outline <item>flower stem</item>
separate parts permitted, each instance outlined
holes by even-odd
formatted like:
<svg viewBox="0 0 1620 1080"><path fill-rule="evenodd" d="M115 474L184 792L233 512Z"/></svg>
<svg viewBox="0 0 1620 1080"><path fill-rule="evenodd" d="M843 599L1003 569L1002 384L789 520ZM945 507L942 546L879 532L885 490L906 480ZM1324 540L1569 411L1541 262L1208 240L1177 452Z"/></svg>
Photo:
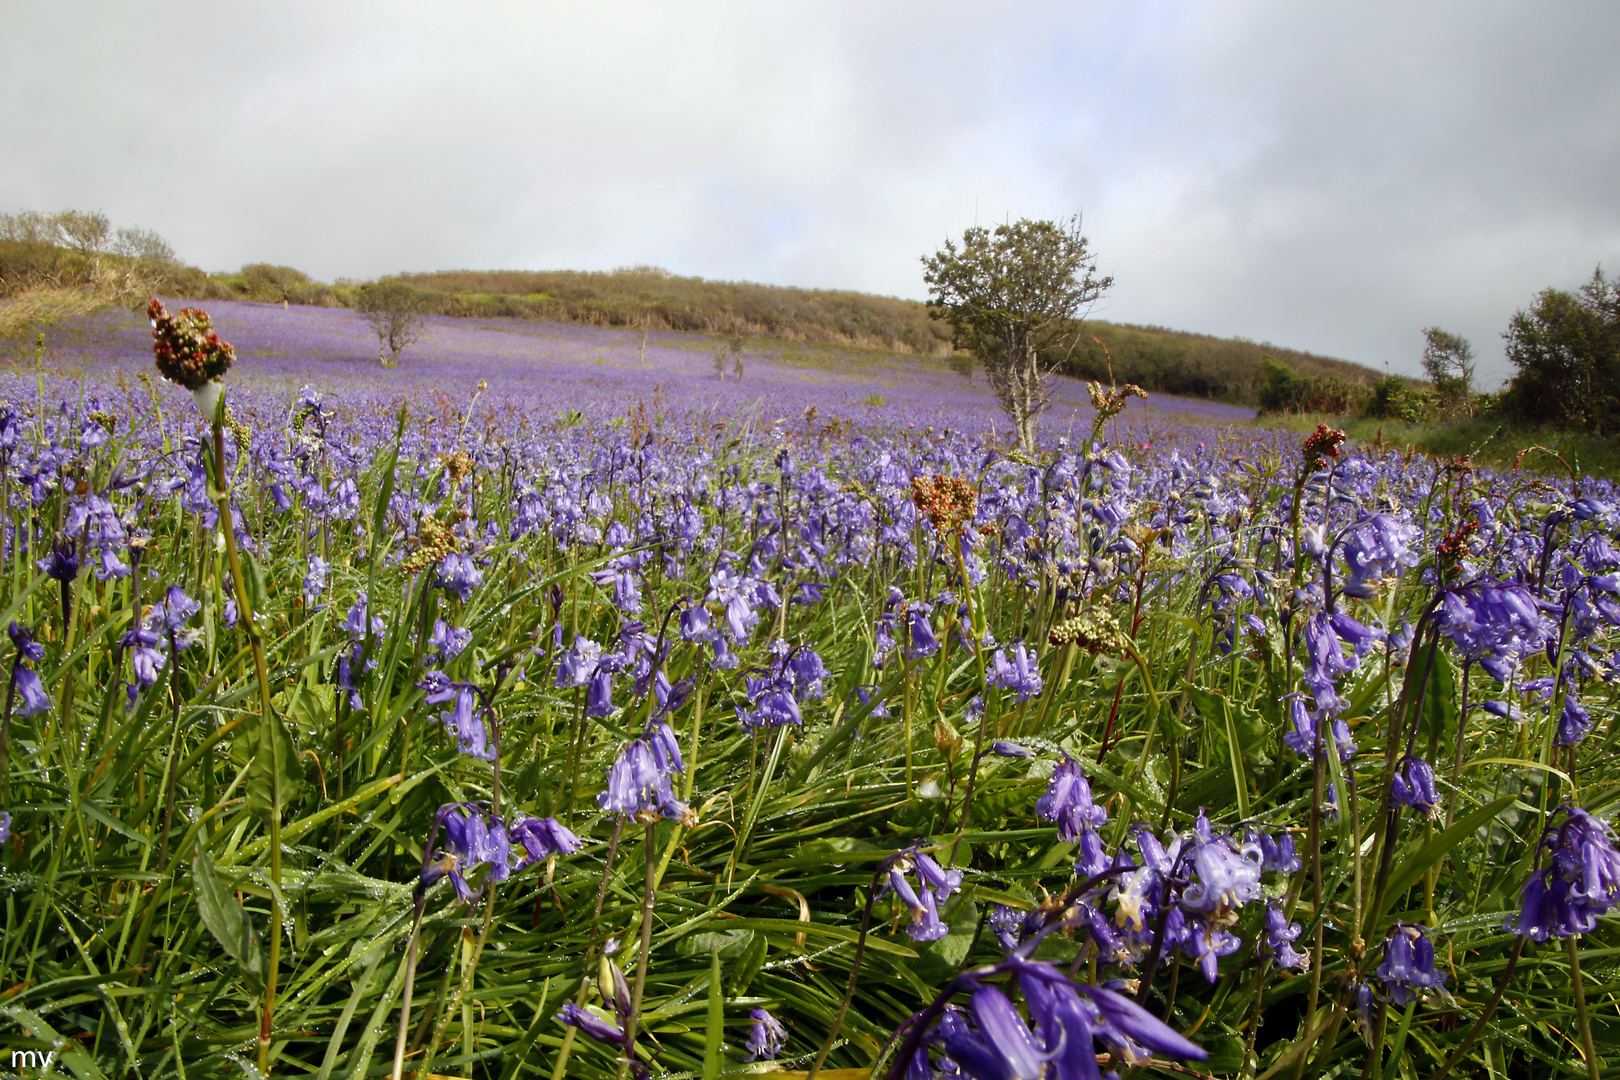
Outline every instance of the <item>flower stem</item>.
<svg viewBox="0 0 1620 1080"><path fill-rule="evenodd" d="M632 988L631 1009L626 1025L626 1057L620 1061L619 1080L625 1079L634 1055L634 1044L646 977L652 930L651 918L655 902L656 890L655 824L649 823L644 826L645 866L644 891L636 972Z"/></svg>
<svg viewBox="0 0 1620 1080"><path fill-rule="evenodd" d="M1599 1080L1601 1068L1592 1036L1578 955L1579 935L1571 935L1565 939L1570 965L1576 1010L1585 1060L1590 1080Z"/></svg>

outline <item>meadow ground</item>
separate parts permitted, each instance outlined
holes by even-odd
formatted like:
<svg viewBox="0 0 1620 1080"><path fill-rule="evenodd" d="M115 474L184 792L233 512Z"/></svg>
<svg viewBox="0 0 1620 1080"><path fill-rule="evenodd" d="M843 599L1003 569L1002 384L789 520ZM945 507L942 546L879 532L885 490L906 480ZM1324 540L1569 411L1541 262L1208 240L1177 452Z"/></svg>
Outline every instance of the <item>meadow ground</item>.
<svg viewBox="0 0 1620 1080"><path fill-rule="evenodd" d="M1620 800L1614 675L1620 643L1620 503L1612 481L1504 472L1248 426L1246 410L1153 398L1107 420L1069 383L1033 456L1014 451L982 385L871 354L751 344L742 381L714 379L710 342L577 326L436 319L395 370L380 371L368 328L352 311L217 303L214 325L237 349L220 426L154 371L146 321L115 313L69 322L0 373L0 611L11 645L0 751L0 1048L82 1077L256 1076L713 1077L753 1070L828 1077L1369 1076L1598 1076L1620 1063L1620 853L1607 820Z"/></svg>

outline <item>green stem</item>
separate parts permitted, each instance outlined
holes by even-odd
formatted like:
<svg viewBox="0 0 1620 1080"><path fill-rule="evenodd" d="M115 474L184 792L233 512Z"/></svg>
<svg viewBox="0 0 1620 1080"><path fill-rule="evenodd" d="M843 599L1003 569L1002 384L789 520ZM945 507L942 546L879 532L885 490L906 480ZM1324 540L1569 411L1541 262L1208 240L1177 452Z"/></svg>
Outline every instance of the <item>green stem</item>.
<svg viewBox="0 0 1620 1080"><path fill-rule="evenodd" d="M1571 935L1565 939L1570 965L1576 1011L1587 1070L1590 1080L1600 1080L1601 1067L1592 1035L1578 954L1579 935Z"/></svg>
<svg viewBox="0 0 1620 1080"><path fill-rule="evenodd" d="M656 893L655 824L649 823L644 826L645 864L644 897L642 906L637 965L632 991L631 1008L626 1029L626 1057L620 1061L619 1078L624 1080L634 1055L634 1044L646 977L652 932L652 916Z"/></svg>

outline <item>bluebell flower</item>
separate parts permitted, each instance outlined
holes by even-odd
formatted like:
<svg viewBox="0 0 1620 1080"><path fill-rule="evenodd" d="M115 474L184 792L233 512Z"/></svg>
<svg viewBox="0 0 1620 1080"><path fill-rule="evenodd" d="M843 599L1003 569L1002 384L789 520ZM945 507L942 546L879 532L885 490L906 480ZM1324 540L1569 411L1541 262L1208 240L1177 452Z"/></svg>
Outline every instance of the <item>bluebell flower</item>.
<svg viewBox="0 0 1620 1080"><path fill-rule="evenodd" d="M623 1047L628 1045L628 1039L625 1031L612 1021L580 1007L572 1002L564 1004L554 1018L561 1024L577 1028L593 1039L602 1042Z"/></svg>
<svg viewBox="0 0 1620 1080"><path fill-rule="evenodd" d="M1033 757L1035 752L1029 748L1018 744L1003 740L995 740L992 744L991 751L999 757L1025 759Z"/></svg>
<svg viewBox="0 0 1620 1080"><path fill-rule="evenodd" d="M1014 645L1010 659L1005 649L997 649L992 658L990 668L985 681L987 686L1005 688L1013 691L1020 702L1026 701L1040 694L1044 684L1034 655L1022 641Z"/></svg>
<svg viewBox="0 0 1620 1080"><path fill-rule="evenodd" d="M989 927L1007 954L1012 954L1020 943L1019 931L1023 922L1023 914L1010 906L998 903L993 908L988 920Z"/></svg>
<svg viewBox="0 0 1620 1080"><path fill-rule="evenodd" d="M131 567L118 558L113 548L109 546L101 548L100 555L100 564L95 572L98 579L104 581L117 578L127 577L131 572Z"/></svg>
<svg viewBox="0 0 1620 1080"><path fill-rule="evenodd" d="M671 758L664 746L656 756L652 746L653 738L645 734L626 744L609 770L606 790L598 795L599 806L606 812L621 814L637 822L648 823L664 819L690 824L695 816L674 794L669 767L679 757Z"/></svg>
<svg viewBox="0 0 1620 1080"><path fill-rule="evenodd" d="M437 584L448 592L453 592L463 603L467 600L473 590L483 583L482 574L469 556L456 552L449 552L437 567Z"/></svg>
<svg viewBox="0 0 1620 1080"><path fill-rule="evenodd" d="M601 718L611 715L615 710L612 697L613 693L613 675L612 666L607 663L599 663L587 682L586 693L586 716L592 718Z"/></svg>
<svg viewBox="0 0 1620 1080"><path fill-rule="evenodd" d="M1058 836L1064 841L1075 842L1086 827L1099 828L1107 822L1107 811L1094 803L1089 782L1081 770L1079 762L1064 753L1061 761L1056 764L1047 790L1036 803L1036 813L1043 818L1058 822Z"/></svg>
<svg viewBox="0 0 1620 1080"><path fill-rule="evenodd" d="M875 898L880 898L890 892L894 893L911 914L912 920L906 931L916 941L932 941L945 936L950 930L939 918L939 908L962 883L961 871L943 869L930 857L914 848L909 848L895 855L888 863L886 875ZM915 870L922 888L914 888L906 874Z"/></svg>
<svg viewBox="0 0 1620 1080"><path fill-rule="evenodd" d="M764 1008L755 1008L750 1011L751 1024L747 1042L748 1060L752 1061L758 1059L774 1060L787 1043L787 1030Z"/></svg>
<svg viewBox="0 0 1620 1080"><path fill-rule="evenodd" d="M1437 814L1439 801L1433 769L1427 762L1414 756L1408 756L1402 759L1392 780L1390 804L1396 807L1410 807L1423 812L1427 817L1432 818Z"/></svg>
<svg viewBox="0 0 1620 1080"><path fill-rule="evenodd" d="M1292 873L1302 869L1303 863L1297 854L1295 841L1292 834L1283 831L1276 839L1262 830L1250 829L1246 838L1251 842L1258 844L1262 855L1262 872Z"/></svg>
<svg viewBox="0 0 1620 1080"><path fill-rule="evenodd" d="M930 617L931 613L931 606L923 603L914 603L907 610L910 634L910 644L907 650L907 658L912 659L922 659L933 655L939 650L939 643L934 631Z"/></svg>
<svg viewBox="0 0 1620 1080"><path fill-rule="evenodd" d="M1609 824L1576 807L1560 807L1564 820L1546 830L1541 844L1549 852L1549 864L1526 881L1521 896L1521 912L1516 920L1509 920L1505 928L1539 943L1593 931L1599 918L1620 901L1620 851L1616 850L1616 835Z"/></svg>
<svg viewBox="0 0 1620 1080"><path fill-rule="evenodd" d="M1289 922L1281 906L1274 902L1268 904L1264 918L1265 936L1261 945L1262 955L1272 956L1277 967L1287 970L1306 971L1309 966L1309 956L1296 951L1292 944L1302 931L1300 924Z"/></svg>
<svg viewBox="0 0 1620 1080"><path fill-rule="evenodd" d="M554 818L550 817L541 818L525 817L510 828L508 837L523 848L525 855L525 865L546 861L556 855L574 853L581 845L579 838Z"/></svg>
<svg viewBox="0 0 1620 1080"><path fill-rule="evenodd" d="M330 565L318 555L311 555L309 561L308 572L302 581L301 590L306 600L311 603L324 593L328 585Z"/></svg>
<svg viewBox="0 0 1620 1080"><path fill-rule="evenodd" d="M471 641L472 634L470 630L447 625L443 619L436 619L429 643L433 663L447 663L460 655Z"/></svg>
<svg viewBox="0 0 1620 1080"><path fill-rule="evenodd" d="M14 620L9 623L8 630L8 635L19 655L19 659L25 657L36 662L44 659L44 647L34 640L32 632L29 628L21 625Z"/></svg>
<svg viewBox="0 0 1620 1080"><path fill-rule="evenodd" d="M79 573L80 564L76 551L76 543L70 539L55 544L47 555L36 562L37 568L48 576L65 584L73 581Z"/></svg>
<svg viewBox="0 0 1620 1080"><path fill-rule="evenodd" d="M51 707L51 699L45 692L41 679L35 670L18 664L13 668L13 676L19 700L18 711L21 716L32 716L47 710Z"/></svg>
<svg viewBox="0 0 1620 1080"><path fill-rule="evenodd" d="M1422 925L1398 922L1391 930L1384 944L1385 959L1375 974L1383 981L1393 1003L1403 1006L1424 996L1424 990L1443 991L1448 978L1446 973L1435 968L1435 953L1433 944Z"/></svg>
<svg viewBox="0 0 1620 1080"><path fill-rule="evenodd" d="M448 877L460 900L471 902L479 892L470 886L466 877L480 866L487 866L486 881L496 883L504 881L510 876L510 844L506 826L480 805L469 803L455 803L441 806L437 813L436 831L442 831L443 847L434 850L424 864L421 880L424 885L431 885L442 877Z"/></svg>
<svg viewBox="0 0 1620 1080"><path fill-rule="evenodd" d="M1575 745L1585 740L1592 726L1592 719L1589 712L1585 709L1572 691L1567 693L1558 723L1555 744L1559 746Z"/></svg>
<svg viewBox="0 0 1620 1080"><path fill-rule="evenodd" d="M0 811L0 845L10 841L11 833L12 817L8 812Z"/></svg>

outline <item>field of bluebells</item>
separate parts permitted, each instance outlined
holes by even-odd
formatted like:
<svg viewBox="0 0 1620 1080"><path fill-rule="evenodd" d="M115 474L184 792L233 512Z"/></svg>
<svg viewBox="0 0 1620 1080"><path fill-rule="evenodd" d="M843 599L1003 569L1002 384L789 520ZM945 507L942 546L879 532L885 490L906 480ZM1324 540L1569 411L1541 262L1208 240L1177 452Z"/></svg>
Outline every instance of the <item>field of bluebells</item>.
<svg viewBox="0 0 1620 1080"><path fill-rule="evenodd" d="M858 380L763 357L744 381L715 381L675 340L647 342L620 332L545 365L520 351L538 331L438 323L420 362L380 376L356 315L219 304L217 326L154 306L151 327L115 318L0 374L0 621L10 628L0 759L0 1049L74 1077L704 1077L776 1071L795 1076L1086 1080L1104 1076L1596 1077L1620 1070L1620 855L1615 834L1620 500L1612 485L1350 450L1326 427L1307 439L1146 409L1105 388L1067 390L1033 456L1011 448L980 390L899 369Z"/></svg>

